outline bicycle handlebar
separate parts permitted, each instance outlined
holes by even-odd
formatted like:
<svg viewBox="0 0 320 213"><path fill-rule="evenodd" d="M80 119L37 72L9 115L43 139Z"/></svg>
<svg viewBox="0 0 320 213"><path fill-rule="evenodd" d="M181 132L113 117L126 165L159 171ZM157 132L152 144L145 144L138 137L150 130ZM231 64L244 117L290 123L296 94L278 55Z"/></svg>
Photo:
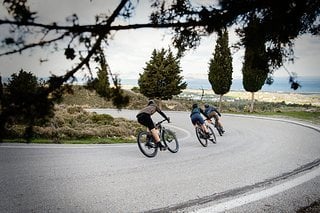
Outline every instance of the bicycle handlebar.
<svg viewBox="0 0 320 213"><path fill-rule="evenodd" d="M160 121L155 124L155 126L159 126L165 121L167 121L167 119L164 119ZM169 124L169 121L168 122Z"/></svg>

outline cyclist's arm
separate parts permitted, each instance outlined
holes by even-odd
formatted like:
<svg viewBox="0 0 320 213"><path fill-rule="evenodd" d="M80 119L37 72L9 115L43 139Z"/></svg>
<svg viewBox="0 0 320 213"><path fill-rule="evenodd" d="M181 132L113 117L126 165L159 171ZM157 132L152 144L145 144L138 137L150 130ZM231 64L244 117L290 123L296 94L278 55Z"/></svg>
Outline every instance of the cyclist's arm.
<svg viewBox="0 0 320 213"><path fill-rule="evenodd" d="M168 121L171 121L169 119L165 114L165 113L158 108L157 107L157 112Z"/></svg>
<svg viewBox="0 0 320 213"><path fill-rule="evenodd" d="M221 118L221 116L220 112L216 109L214 110Z"/></svg>

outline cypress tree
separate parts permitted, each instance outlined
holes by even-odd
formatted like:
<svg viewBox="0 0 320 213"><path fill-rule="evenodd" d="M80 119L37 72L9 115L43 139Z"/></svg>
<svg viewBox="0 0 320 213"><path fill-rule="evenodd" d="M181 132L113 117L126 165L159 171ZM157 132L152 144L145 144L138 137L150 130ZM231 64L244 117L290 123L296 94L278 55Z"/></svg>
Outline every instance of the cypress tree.
<svg viewBox="0 0 320 213"><path fill-rule="evenodd" d="M269 71L268 60L266 50L264 33L258 30L257 26L259 25L259 20L254 17L249 23L245 30L246 38L244 42L245 46L244 64L242 69L243 77L243 83L244 89L252 94L250 112L253 112L254 102L254 93L260 90L266 81Z"/></svg>
<svg viewBox="0 0 320 213"><path fill-rule="evenodd" d="M232 65L232 59L230 49L228 46L228 33L226 29L223 29L223 31L219 33L219 37L218 37L214 55L213 54L213 59L210 60L209 65L209 69L208 78L214 92L216 94L220 95L219 107L220 111L221 109L222 96L230 91L230 89L232 82L232 74L233 70Z"/></svg>

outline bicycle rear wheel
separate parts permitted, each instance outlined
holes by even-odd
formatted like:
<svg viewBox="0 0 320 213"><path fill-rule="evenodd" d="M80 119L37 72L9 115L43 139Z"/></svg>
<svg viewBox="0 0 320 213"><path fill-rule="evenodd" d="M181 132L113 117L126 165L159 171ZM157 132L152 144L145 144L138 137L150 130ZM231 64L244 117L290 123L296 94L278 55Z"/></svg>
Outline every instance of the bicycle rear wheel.
<svg viewBox="0 0 320 213"><path fill-rule="evenodd" d="M170 130L166 129L163 130L163 136L162 134L163 140L164 142L170 152L174 153L178 152L179 148L178 140L177 139L175 135L175 133Z"/></svg>
<svg viewBox="0 0 320 213"><path fill-rule="evenodd" d="M208 132L209 132L209 136L208 140L212 142L212 143L216 143L217 142L216 137L213 130L211 126L207 126Z"/></svg>
<svg viewBox="0 0 320 213"><path fill-rule="evenodd" d="M203 132L200 128L200 127L197 126L195 129L196 131L196 135L200 143L203 147L207 147L207 145L208 143L206 138L205 137Z"/></svg>
<svg viewBox="0 0 320 213"><path fill-rule="evenodd" d="M156 156L158 150L150 133L146 132L140 132L138 135L137 140L138 146L141 152L147 157L151 158Z"/></svg>

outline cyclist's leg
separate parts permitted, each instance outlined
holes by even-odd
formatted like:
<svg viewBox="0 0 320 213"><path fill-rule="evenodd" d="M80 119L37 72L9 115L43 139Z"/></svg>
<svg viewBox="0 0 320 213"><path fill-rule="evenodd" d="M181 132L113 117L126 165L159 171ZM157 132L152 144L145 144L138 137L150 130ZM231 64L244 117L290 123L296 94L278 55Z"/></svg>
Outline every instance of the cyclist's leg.
<svg viewBox="0 0 320 213"><path fill-rule="evenodd" d="M150 130L154 139L156 143L160 142L160 139L158 131L156 128L154 128Z"/></svg>
<svg viewBox="0 0 320 213"><path fill-rule="evenodd" d="M138 122L143 125L146 126L151 133L154 139L155 143L160 142L160 140L158 132L154 125L154 124L153 120L152 120L150 115L145 113L138 117Z"/></svg>
<svg viewBox="0 0 320 213"><path fill-rule="evenodd" d="M218 124L223 132L224 132L224 129L222 125L220 120L218 120Z"/></svg>
<svg viewBox="0 0 320 213"><path fill-rule="evenodd" d="M209 119L206 120L211 124L213 124L213 123L211 119L214 118L214 114L212 112L208 114Z"/></svg>
<svg viewBox="0 0 320 213"><path fill-rule="evenodd" d="M205 133L205 137L208 138L209 138L209 132L207 126L206 127L205 122L203 118L199 113L197 116L197 118L199 123L200 123L202 131Z"/></svg>
<svg viewBox="0 0 320 213"><path fill-rule="evenodd" d="M220 129L224 132L222 124L219 117L217 113L216 112L214 117L215 121L215 123L219 128L220 126Z"/></svg>
<svg viewBox="0 0 320 213"><path fill-rule="evenodd" d="M213 118L215 121L214 125L217 125L217 119L218 119L217 115L214 111L210 113L209 116L211 120Z"/></svg>
<svg viewBox="0 0 320 213"><path fill-rule="evenodd" d="M191 119L193 124L194 124L195 127L197 123L199 124L202 130L206 133L208 132L208 131L205 125L204 124L204 120L200 114L196 114L192 115Z"/></svg>
<svg viewBox="0 0 320 213"><path fill-rule="evenodd" d="M154 139L156 146L160 148L161 152L163 150L166 150L166 147L161 143L158 129L155 128L154 123L150 117L150 120L148 122L148 127L150 130Z"/></svg>
<svg viewBox="0 0 320 213"><path fill-rule="evenodd" d="M199 121L201 125L202 130L206 133L208 133L208 130L205 124L204 120L200 114L199 116Z"/></svg>

